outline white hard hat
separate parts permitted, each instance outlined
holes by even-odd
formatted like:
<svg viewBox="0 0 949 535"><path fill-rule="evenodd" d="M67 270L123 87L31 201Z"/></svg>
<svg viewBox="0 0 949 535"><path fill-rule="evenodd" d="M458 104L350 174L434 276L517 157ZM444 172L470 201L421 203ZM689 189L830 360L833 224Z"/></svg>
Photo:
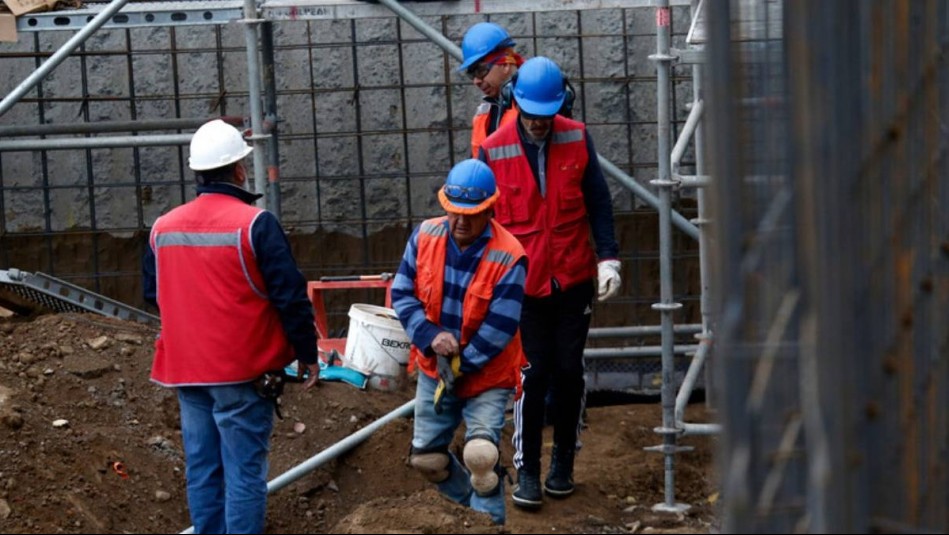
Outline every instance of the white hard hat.
<svg viewBox="0 0 949 535"><path fill-rule="evenodd" d="M217 118L201 126L193 135L190 145L189 167L196 171L204 171L223 167L241 160L254 149L246 143L241 134L236 128Z"/></svg>

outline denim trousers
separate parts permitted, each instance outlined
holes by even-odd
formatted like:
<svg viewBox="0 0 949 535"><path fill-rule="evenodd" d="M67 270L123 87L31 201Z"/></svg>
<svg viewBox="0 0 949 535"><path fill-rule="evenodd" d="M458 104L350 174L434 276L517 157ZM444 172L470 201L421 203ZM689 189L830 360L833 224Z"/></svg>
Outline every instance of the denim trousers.
<svg viewBox="0 0 949 535"><path fill-rule="evenodd" d="M442 401L442 414L435 414L433 400L437 381L420 372L418 379L414 419L414 433L412 445L415 449L424 450L449 449L456 430L463 420L466 424L465 441L475 438L484 438L498 445L500 441L506 407L514 389L490 389L472 398L459 398L452 392L446 393ZM473 491L468 471L454 454L450 453L449 478L438 484L439 490L455 502L470 507L476 511L487 513L499 525L505 522L505 497L502 477L498 490L490 496L481 496Z"/></svg>
<svg viewBox="0 0 949 535"><path fill-rule="evenodd" d="M266 511L269 441L273 426L274 403L258 395L251 382L231 385L177 387L181 417L181 424L186 461L187 495L192 522L196 533L263 533Z"/></svg>

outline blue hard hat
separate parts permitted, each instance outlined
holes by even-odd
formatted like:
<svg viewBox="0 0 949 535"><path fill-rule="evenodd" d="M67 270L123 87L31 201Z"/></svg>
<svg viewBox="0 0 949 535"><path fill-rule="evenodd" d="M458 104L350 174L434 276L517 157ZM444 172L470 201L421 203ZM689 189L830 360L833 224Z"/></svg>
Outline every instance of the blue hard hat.
<svg viewBox="0 0 949 535"><path fill-rule="evenodd" d="M479 213L491 207L498 197L494 174L490 167L482 161L474 159L466 159L455 165L448 174L445 184L439 191L439 199L444 209L449 212L464 214L474 214Z"/></svg>
<svg viewBox="0 0 949 535"><path fill-rule="evenodd" d="M463 62L458 70L464 71L498 48L514 47L515 42L503 28L496 23L486 22L479 22L467 30L462 41Z"/></svg>
<svg viewBox="0 0 949 535"><path fill-rule="evenodd" d="M536 57L528 60L519 68L513 90L514 98L523 114L531 116L544 117L553 117L561 108L566 97L565 84L561 70L555 62L545 57Z"/></svg>

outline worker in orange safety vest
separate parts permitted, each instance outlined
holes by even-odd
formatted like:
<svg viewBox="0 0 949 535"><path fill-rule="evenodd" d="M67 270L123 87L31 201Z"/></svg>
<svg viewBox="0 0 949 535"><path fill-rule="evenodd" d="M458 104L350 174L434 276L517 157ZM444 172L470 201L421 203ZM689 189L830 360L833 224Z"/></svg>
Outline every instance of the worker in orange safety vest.
<svg viewBox="0 0 949 535"><path fill-rule="evenodd" d="M412 233L391 289L393 307L412 342L411 365L419 368L410 463L452 500L487 514L498 524L505 523L505 498L499 448L506 407L520 385L520 368L526 364L518 329L526 272L525 254L518 240L492 219L492 207L499 197L492 171L482 162L470 158L453 167L437 196L448 215L425 221ZM465 425L464 465L449 450L456 430L463 420Z"/></svg>

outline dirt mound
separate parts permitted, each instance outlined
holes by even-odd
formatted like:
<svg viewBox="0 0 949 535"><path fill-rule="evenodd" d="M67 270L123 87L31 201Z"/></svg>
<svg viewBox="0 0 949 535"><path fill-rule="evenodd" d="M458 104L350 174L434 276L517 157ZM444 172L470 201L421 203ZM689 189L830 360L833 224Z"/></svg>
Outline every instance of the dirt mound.
<svg viewBox="0 0 949 535"><path fill-rule="evenodd" d="M155 328L85 314L58 314L25 319L17 316L0 320L0 533L144 533L177 532L189 526L177 401L173 392L148 382ZM688 437L683 441L697 450L677 457L676 499L694 506L685 516L651 513L651 506L663 500L663 457L641 449L662 442L651 430L662 422L658 403L591 407L576 470L577 492L567 500L549 500L539 513L526 513L509 506L506 526L492 526L487 517L446 500L406 464L412 429L411 419L398 418L379 430L359 446L307 474L269 497L267 531L273 533L522 533L545 532L604 533L706 531L714 520L710 438ZM291 384L282 402L284 420L277 420L272 441L271 480L412 399L412 385L399 392L361 391L342 383L326 383L308 393ZM689 407L691 420L707 421L703 406ZM502 446L504 460L510 467L509 441Z"/></svg>
<svg viewBox="0 0 949 535"><path fill-rule="evenodd" d="M379 498L360 505L333 528L332 532L352 534L363 533L419 533L428 534L503 533L503 528L492 524L489 516L459 505L445 497L434 489L427 489L408 496L396 498Z"/></svg>

